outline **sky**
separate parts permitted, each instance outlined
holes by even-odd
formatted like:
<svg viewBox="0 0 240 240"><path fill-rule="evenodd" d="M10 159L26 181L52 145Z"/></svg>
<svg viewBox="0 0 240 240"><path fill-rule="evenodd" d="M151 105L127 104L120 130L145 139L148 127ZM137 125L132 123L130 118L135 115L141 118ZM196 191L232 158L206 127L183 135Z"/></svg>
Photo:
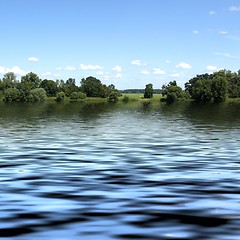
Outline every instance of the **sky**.
<svg viewBox="0 0 240 240"><path fill-rule="evenodd" d="M0 79L6 72L14 72L19 79L30 71L37 74L43 79L62 79L75 78L78 85L81 79L89 76L93 76L101 80L105 85L113 84L120 90L132 88L145 88L145 84L152 83L154 88L160 88L171 81L176 80L178 84L183 87L186 82L198 74L209 73L223 69L238 71L240 67L240 0L0 0L1 13L0 18Z"/></svg>

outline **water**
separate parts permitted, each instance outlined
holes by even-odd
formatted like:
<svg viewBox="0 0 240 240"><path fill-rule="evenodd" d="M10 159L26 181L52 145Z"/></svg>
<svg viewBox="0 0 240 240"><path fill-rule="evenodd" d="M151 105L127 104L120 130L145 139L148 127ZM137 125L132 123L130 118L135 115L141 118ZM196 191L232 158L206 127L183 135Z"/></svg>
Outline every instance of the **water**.
<svg viewBox="0 0 240 240"><path fill-rule="evenodd" d="M65 104L45 104L40 105L0 104L0 239L25 240L49 239L53 240L98 239L217 239L240 239L240 156L239 152L240 104L231 104L197 106L193 104L155 105L142 104L112 105L107 104L85 105L77 103Z"/></svg>

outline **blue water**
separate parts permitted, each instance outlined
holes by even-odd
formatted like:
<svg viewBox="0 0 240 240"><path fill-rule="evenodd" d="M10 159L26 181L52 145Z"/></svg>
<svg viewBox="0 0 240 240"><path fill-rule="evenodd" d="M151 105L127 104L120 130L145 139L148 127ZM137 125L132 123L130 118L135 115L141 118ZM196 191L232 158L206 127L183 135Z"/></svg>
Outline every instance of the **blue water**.
<svg viewBox="0 0 240 240"><path fill-rule="evenodd" d="M240 134L240 119L237 112L238 106L230 107L215 106L198 108L194 106L188 107L179 106L122 108L112 106L79 108L76 104L72 106L28 106L21 109L20 105L2 106L0 121L0 239L25 240L49 239L53 240L84 239L217 239L240 239L240 156L239 152Z"/></svg>

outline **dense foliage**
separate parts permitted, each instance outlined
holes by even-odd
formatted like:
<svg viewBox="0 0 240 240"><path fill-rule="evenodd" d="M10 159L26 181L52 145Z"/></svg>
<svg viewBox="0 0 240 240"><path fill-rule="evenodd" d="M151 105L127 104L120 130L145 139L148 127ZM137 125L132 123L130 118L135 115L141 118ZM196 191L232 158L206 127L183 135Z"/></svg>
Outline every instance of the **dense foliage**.
<svg viewBox="0 0 240 240"><path fill-rule="evenodd" d="M152 98L153 96L153 85L150 83L151 84L147 84L145 88L144 94L144 98Z"/></svg>
<svg viewBox="0 0 240 240"><path fill-rule="evenodd" d="M75 79L69 78L66 82L63 80L49 80L47 79L41 80L36 73L31 72L21 77L21 80L17 80L16 76L13 72L9 72L4 75L2 79L0 79L0 91L4 101L8 102L13 101L24 101L39 102L44 101L46 97L56 97L56 101L60 102L64 100L65 96L70 98L73 101L77 101L80 99L85 99L87 95L87 97L98 97L105 98L110 96L113 91L119 96L120 94L113 84L107 86L102 84L100 80L93 77L89 77L81 80L81 84L79 88L77 85Z"/></svg>
<svg viewBox="0 0 240 240"><path fill-rule="evenodd" d="M43 101L48 97L55 97L56 101L61 102L68 96L73 102L88 97L94 97L107 98L111 102L116 102L121 93L140 93L144 94L144 98L152 98L154 93L162 93L166 102L173 102L179 99L183 99L190 98L196 101L203 102L223 102L227 97L232 98L240 98L240 70L237 72L233 72L225 70L221 70L210 74L207 73L195 76L186 83L184 91L175 81L170 81L168 85L163 85L162 89L153 89L153 85L150 83L146 85L145 89L129 89L121 92L112 84L108 86L104 84L98 79L92 76L81 79L80 86L77 86L75 79L71 78L65 81L63 80L56 80L40 79L38 75L32 72L25 75L24 74L19 81L13 72L6 73L0 81L0 95L4 101L8 102L13 101L21 102L22 101L39 102ZM129 99L124 96L123 101L127 102Z"/></svg>

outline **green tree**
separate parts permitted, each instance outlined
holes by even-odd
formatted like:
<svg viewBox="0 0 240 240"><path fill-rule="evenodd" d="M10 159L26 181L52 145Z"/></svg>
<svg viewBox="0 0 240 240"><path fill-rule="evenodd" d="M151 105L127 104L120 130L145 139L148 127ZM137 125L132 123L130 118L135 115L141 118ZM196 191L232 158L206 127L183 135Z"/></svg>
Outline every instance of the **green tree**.
<svg viewBox="0 0 240 240"><path fill-rule="evenodd" d="M166 95L166 101L170 103L171 103L181 98L182 98L183 94L182 88L178 86L173 85L169 85L171 86L166 87L165 91L163 95Z"/></svg>
<svg viewBox="0 0 240 240"><path fill-rule="evenodd" d="M77 86L76 87L75 79L71 78L69 78L66 82L64 86L64 91L66 96L70 96L72 92L78 92L79 90Z"/></svg>
<svg viewBox="0 0 240 240"><path fill-rule="evenodd" d="M145 98L152 98L153 96L153 86L150 82L150 84L147 84L145 88L144 97Z"/></svg>
<svg viewBox="0 0 240 240"><path fill-rule="evenodd" d="M81 92L72 92L70 95L70 99L74 101L77 101L81 99L85 99L86 98L86 94Z"/></svg>
<svg viewBox="0 0 240 240"><path fill-rule="evenodd" d="M15 88L17 84L16 76L13 72L10 72L6 73L3 77L1 82L0 83L0 90L4 91L6 89L11 88Z"/></svg>
<svg viewBox="0 0 240 240"><path fill-rule="evenodd" d="M58 90L57 83L55 81L51 80L44 79L41 83L40 86L42 88L46 91L47 96L51 97L56 96L57 90Z"/></svg>
<svg viewBox="0 0 240 240"><path fill-rule="evenodd" d="M111 102L117 102L118 100L118 92L113 91L113 92L110 93L108 97L108 101Z"/></svg>
<svg viewBox="0 0 240 240"><path fill-rule="evenodd" d="M61 102L64 101L65 95L66 94L62 91L60 92L58 92L56 96L56 100L57 102Z"/></svg>
<svg viewBox="0 0 240 240"><path fill-rule="evenodd" d="M108 96L109 92L109 90L107 86L102 84L100 80L90 76L85 79L83 78L81 81L81 85L80 89L85 93L86 93L87 97L103 97L103 98Z"/></svg>
<svg viewBox="0 0 240 240"><path fill-rule="evenodd" d="M226 97L227 97L228 87L228 83L226 78L224 77L220 77L216 76L216 77L214 76L212 80L211 85L212 97L215 102L221 102L225 101Z"/></svg>
<svg viewBox="0 0 240 240"><path fill-rule="evenodd" d="M32 72L29 73L24 76L22 76L21 81L21 83L29 85L30 89L39 88L41 83L41 79L38 76L38 75Z"/></svg>
<svg viewBox="0 0 240 240"><path fill-rule="evenodd" d="M46 97L46 91L42 88L34 88L36 89L32 89L30 92L29 101L34 102L41 102L45 101Z"/></svg>
<svg viewBox="0 0 240 240"><path fill-rule="evenodd" d="M15 88L9 88L5 90L4 93L3 100L7 102L18 101L20 101L20 96L21 94L19 90Z"/></svg>

